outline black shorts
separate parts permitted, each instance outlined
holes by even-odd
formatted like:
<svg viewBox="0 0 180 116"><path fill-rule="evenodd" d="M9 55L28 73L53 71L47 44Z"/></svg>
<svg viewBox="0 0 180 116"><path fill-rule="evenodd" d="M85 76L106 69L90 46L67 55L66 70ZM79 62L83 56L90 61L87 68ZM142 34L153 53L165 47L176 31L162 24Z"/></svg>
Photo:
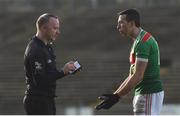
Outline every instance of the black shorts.
<svg viewBox="0 0 180 116"><path fill-rule="evenodd" d="M56 110L54 97L38 96L26 95L24 98L23 102L26 114L29 115L54 115L56 114Z"/></svg>

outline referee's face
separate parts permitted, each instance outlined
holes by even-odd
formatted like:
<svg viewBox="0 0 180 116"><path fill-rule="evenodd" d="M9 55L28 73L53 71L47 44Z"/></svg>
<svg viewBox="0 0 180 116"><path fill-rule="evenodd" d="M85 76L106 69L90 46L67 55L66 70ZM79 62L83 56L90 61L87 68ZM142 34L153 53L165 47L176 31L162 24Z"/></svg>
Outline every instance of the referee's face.
<svg viewBox="0 0 180 116"><path fill-rule="evenodd" d="M59 28L60 28L59 24L59 20L57 18L51 17L53 18L50 18L48 23L47 24L46 35L49 40L47 41L55 41L60 33Z"/></svg>
<svg viewBox="0 0 180 116"><path fill-rule="evenodd" d="M125 36L130 37L131 37L132 29L133 29L130 21L129 23L126 19L126 15L120 15L118 19L118 21L117 28L120 33Z"/></svg>

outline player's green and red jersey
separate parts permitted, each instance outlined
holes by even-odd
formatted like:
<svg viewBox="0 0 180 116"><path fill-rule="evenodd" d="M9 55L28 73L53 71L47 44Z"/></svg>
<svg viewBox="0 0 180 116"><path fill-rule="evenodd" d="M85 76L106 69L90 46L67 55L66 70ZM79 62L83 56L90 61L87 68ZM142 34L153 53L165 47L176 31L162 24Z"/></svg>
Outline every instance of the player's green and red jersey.
<svg viewBox="0 0 180 116"><path fill-rule="evenodd" d="M143 79L135 88L135 95L142 94L146 94L159 92L163 90L162 83L160 79L160 59L159 48L157 43L153 36L149 33L141 29L141 31L137 38L134 41L130 54L130 61L131 65L130 69L130 73L132 76L135 72L135 63L136 59L146 62L148 62L144 75Z"/></svg>

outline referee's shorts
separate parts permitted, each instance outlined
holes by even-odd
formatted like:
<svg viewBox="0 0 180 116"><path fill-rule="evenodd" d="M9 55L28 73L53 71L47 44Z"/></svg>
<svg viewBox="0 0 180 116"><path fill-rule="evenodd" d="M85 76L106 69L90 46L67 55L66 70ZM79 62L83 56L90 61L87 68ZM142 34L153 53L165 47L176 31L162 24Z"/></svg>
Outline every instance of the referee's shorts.
<svg viewBox="0 0 180 116"><path fill-rule="evenodd" d="M56 114L56 110L54 97L41 96L25 95L23 102L25 111L27 115L54 115Z"/></svg>

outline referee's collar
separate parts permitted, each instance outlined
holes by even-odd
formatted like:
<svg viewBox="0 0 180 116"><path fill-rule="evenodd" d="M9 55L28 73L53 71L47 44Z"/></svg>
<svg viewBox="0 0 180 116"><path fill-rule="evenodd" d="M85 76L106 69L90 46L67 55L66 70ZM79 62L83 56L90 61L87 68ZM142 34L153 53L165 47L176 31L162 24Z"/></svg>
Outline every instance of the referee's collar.
<svg viewBox="0 0 180 116"><path fill-rule="evenodd" d="M35 41L42 46L46 47L47 45L41 40L36 36L34 36L33 39Z"/></svg>

